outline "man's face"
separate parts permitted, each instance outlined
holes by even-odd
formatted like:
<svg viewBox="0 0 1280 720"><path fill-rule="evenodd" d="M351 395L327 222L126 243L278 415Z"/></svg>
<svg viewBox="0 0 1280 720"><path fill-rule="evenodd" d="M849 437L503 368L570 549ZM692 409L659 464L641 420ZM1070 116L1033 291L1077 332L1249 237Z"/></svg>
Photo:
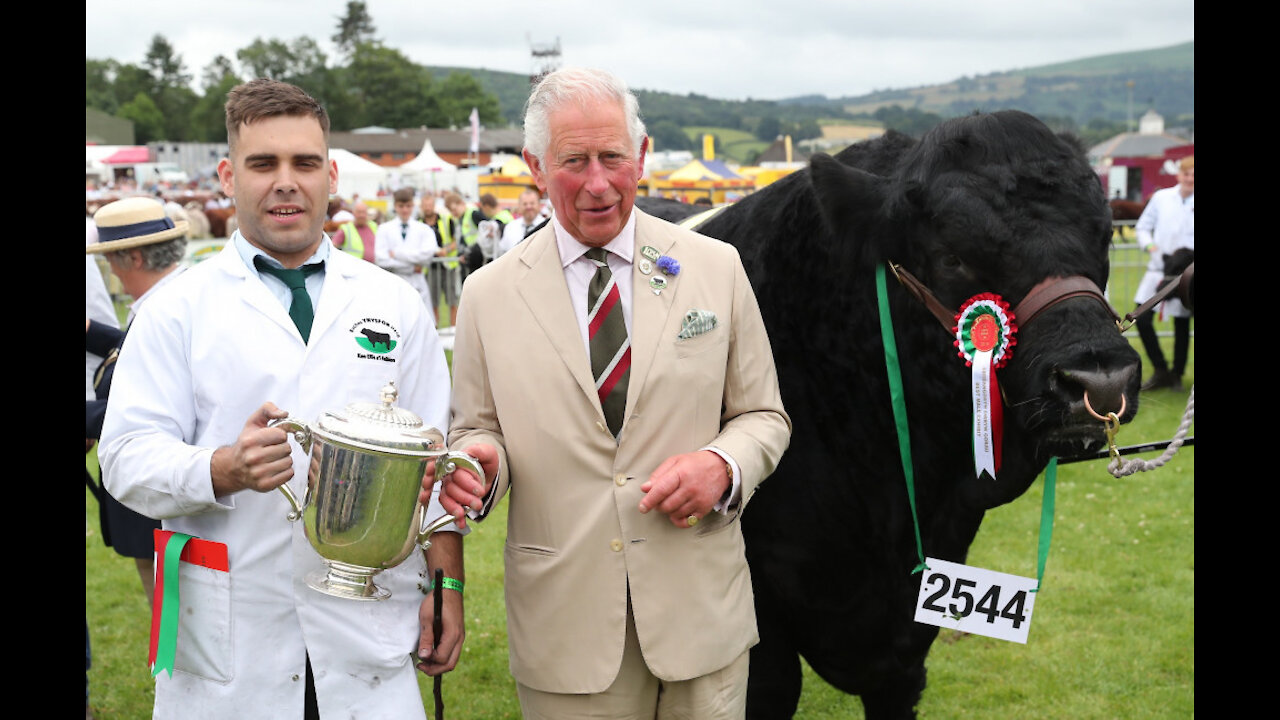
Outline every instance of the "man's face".
<svg viewBox="0 0 1280 720"><path fill-rule="evenodd" d="M524 193L519 197L517 209L518 213L524 220L526 224L532 223L540 211L540 198L532 193Z"/></svg>
<svg viewBox="0 0 1280 720"><path fill-rule="evenodd" d="M367 204L362 203L356 203L352 210L355 224L358 227L362 227L367 226L369 213Z"/></svg>
<svg viewBox="0 0 1280 720"><path fill-rule="evenodd" d="M455 202L447 204L446 208L454 218L462 218L466 210L466 206L464 202Z"/></svg>
<svg viewBox="0 0 1280 720"><path fill-rule="evenodd" d="M412 201L407 201L403 202L395 202L395 211L398 218L404 223L408 223L413 211L413 205Z"/></svg>
<svg viewBox="0 0 1280 720"><path fill-rule="evenodd" d="M572 236L585 245L601 248L618 235L628 220L633 208L638 182L642 176L647 139L642 140L638 155L628 135L623 109L619 105L608 103L585 110L572 102L550 114L551 137L543 166L525 150L524 157L540 190L548 195L559 221Z"/></svg>
<svg viewBox="0 0 1280 720"><path fill-rule="evenodd" d="M434 194L426 193L421 197L420 206L421 211L424 216L431 216L435 214L436 210L436 199Z"/></svg>
<svg viewBox="0 0 1280 720"><path fill-rule="evenodd" d="M233 155L219 162L218 173L223 192L236 199L236 217L240 232L249 242L289 267L296 267L309 257L322 239L328 198L336 191L338 174L336 163L328 158L327 144L319 123L314 117L274 116L241 126Z"/></svg>
<svg viewBox="0 0 1280 720"><path fill-rule="evenodd" d="M1177 177L1181 193L1184 197L1193 194L1194 190L1194 167L1184 170L1180 169Z"/></svg>

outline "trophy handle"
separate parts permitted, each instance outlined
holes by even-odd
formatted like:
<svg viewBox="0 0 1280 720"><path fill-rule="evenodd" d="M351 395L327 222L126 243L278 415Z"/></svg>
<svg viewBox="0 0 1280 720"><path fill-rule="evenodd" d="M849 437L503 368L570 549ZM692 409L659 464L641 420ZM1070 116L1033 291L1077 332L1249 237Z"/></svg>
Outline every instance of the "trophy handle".
<svg viewBox="0 0 1280 720"><path fill-rule="evenodd" d="M292 417L288 417L280 419L273 420L268 423L268 427L283 427L301 447L305 453L310 454L312 437L310 429L306 423ZM292 507L286 518L291 522L295 522L301 518L306 504L306 500L300 504L286 482L278 487Z"/></svg>
<svg viewBox="0 0 1280 720"><path fill-rule="evenodd" d="M459 465L471 471L484 481L484 472L478 460L465 452L455 451L449 451L436 458L434 481L439 482L443 476L453 472ZM431 546L430 536L439 529L455 521L453 516L446 514L427 524L425 511L423 516L424 524L419 533L418 542L424 551Z"/></svg>

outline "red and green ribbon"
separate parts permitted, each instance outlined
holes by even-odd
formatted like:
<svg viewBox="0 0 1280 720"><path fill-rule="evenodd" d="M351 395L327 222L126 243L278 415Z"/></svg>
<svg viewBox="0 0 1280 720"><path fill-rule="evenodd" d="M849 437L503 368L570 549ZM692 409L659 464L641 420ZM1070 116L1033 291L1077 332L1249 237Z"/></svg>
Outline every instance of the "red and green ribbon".
<svg viewBox="0 0 1280 720"><path fill-rule="evenodd" d="M181 533L156 529L155 534L156 554L156 579L148 663L152 669L152 678L161 672L166 670L172 678L175 656L180 607L179 580L180 557L185 546L192 536Z"/></svg>
<svg viewBox="0 0 1280 720"><path fill-rule="evenodd" d="M1000 467L1003 424L1002 404L995 370L1004 366L1010 358L1012 346L1016 344L1014 316L1008 305L999 295L981 292L963 303L956 317L956 325L953 329L958 354L971 368L971 395L973 419L972 430L975 475L981 477L984 472L994 479Z"/></svg>

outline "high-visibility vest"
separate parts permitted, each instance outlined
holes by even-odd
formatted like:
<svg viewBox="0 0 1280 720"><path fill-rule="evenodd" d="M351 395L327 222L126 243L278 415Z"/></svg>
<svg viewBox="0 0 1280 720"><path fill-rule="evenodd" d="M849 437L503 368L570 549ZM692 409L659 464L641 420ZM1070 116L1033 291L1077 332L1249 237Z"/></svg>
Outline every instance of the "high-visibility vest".
<svg viewBox="0 0 1280 720"><path fill-rule="evenodd" d="M342 250L358 258L363 259L364 249L362 237L355 226L354 221L349 221L341 227L344 236L344 240ZM377 229L377 224L372 221L368 221L368 225L373 233L376 235Z"/></svg>
<svg viewBox="0 0 1280 720"><path fill-rule="evenodd" d="M478 235L478 226L474 219L475 210L469 209L464 215L463 229L462 234L464 243L468 246L472 245L476 242ZM502 209L493 216L487 219L497 220L505 226L514 218L508 210Z"/></svg>
<svg viewBox="0 0 1280 720"><path fill-rule="evenodd" d="M441 215L437 214L436 222L432 227L436 230L441 250L453 242L452 233L453 219L449 214ZM457 262L448 262L441 265L450 269L455 269L459 266ZM445 255L451 257L456 257L458 253L456 247ZM424 273L429 272L431 266L428 264L424 269Z"/></svg>
<svg viewBox="0 0 1280 720"><path fill-rule="evenodd" d="M474 244L478 236L478 226L473 218L476 210L472 208L468 208L462 219L461 236L461 244L469 247Z"/></svg>

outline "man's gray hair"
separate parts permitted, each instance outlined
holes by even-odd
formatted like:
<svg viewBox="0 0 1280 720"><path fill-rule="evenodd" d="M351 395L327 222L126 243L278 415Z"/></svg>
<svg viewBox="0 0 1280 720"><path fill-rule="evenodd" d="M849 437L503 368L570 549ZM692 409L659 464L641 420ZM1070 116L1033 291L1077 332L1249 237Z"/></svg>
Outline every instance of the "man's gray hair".
<svg viewBox="0 0 1280 720"><path fill-rule="evenodd" d="M645 135L645 126L639 115L638 101L622 80L610 72L598 69L571 67L554 71L543 78L531 93L525 107L524 128L525 149L543 165L550 141L550 114L569 102L574 101L584 104L591 100L610 101L623 108L634 152L638 155Z"/></svg>
<svg viewBox="0 0 1280 720"><path fill-rule="evenodd" d="M111 252L106 254L117 256L119 261L126 261L130 253L135 249L140 252L143 263L143 269L150 271L160 271L165 270L178 263L185 257L187 238L183 236L169 240Z"/></svg>

